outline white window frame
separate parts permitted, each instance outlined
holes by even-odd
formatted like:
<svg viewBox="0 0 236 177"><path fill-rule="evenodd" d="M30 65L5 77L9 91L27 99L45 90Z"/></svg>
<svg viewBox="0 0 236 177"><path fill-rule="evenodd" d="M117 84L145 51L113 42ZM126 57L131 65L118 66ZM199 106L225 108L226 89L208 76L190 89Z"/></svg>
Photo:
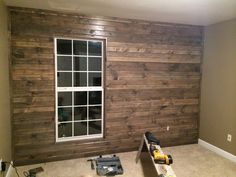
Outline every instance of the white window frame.
<svg viewBox="0 0 236 177"><path fill-rule="evenodd" d="M55 124L56 130L55 132L56 142L63 142L68 141L81 140L97 138L103 138L104 136L104 59L104 40L102 39L95 39L91 38L87 39L68 38L60 37L55 37L54 40L54 49L55 71ZM82 120L74 120L74 107L80 107L74 105L74 92L77 91L87 91L87 97L89 96L88 92L91 91L101 91L102 98L101 103L102 104L96 105L92 105L93 106L101 106L101 133L99 134L94 134L88 135L89 124L88 123L90 121L94 121L99 120L100 122L100 119L96 119L90 120L88 119L86 121ZM87 59L87 71L77 71L78 72L83 72L87 73L87 86L88 84L88 73L92 73L92 72L96 73L100 72L101 74L101 86L83 87L73 87L74 78L74 74L72 73L77 72L73 70L73 61L74 57L86 57ZM72 71L58 71L61 72L71 72L72 74L72 87L58 87L57 84L57 57L59 56L68 56L72 57ZM72 136L70 137L58 137L58 108L60 108L61 107L72 107L72 120L70 121L66 121L72 123ZM72 44L72 54L70 55L57 54L57 39L67 40L71 40ZM58 92L67 92L67 91L72 93L72 105L70 106L62 106L58 107ZM87 55L74 55L73 52L73 41L86 41L87 43ZM88 55L88 45L89 41L96 42L101 42L102 50L102 55L100 56L92 56ZM88 57L100 57L102 61L101 62L102 67L101 71L89 71L88 68ZM77 122L87 122L87 131L87 135L78 136L74 136L74 123ZM88 115L89 109L87 109L87 118L88 118L89 114ZM91 105L86 104L87 108Z"/></svg>

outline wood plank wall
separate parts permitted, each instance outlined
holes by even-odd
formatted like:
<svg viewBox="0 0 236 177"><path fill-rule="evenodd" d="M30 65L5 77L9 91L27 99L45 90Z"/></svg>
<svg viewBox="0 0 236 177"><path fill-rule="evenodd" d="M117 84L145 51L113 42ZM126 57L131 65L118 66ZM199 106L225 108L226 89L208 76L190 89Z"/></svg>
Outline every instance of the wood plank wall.
<svg viewBox="0 0 236 177"><path fill-rule="evenodd" d="M163 146L197 143L198 135L199 103L200 88L203 28L199 26L182 25L116 18L98 17L61 13L49 11L10 7L11 33L11 64L12 104L13 156L15 163L19 165L73 158L133 150L137 150L142 134L146 131L154 132L161 140ZM102 139L59 143L55 143L55 100L54 67L54 47L53 40L55 36L78 38L82 37L89 38L107 38L107 56L105 64L106 73L105 78L105 138ZM170 131L166 130L169 125Z"/></svg>

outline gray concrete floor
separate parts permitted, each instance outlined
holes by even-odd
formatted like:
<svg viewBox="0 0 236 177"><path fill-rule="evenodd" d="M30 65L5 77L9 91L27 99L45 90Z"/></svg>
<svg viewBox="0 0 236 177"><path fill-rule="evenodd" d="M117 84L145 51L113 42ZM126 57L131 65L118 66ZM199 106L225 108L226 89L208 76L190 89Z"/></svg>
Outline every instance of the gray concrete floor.
<svg viewBox="0 0 236 177"><path fill-rule="evenodd" d="M174 164L172 164L172 167L178 177L236 177L236 164L210 151L199 145L195 144L193 145L189 145L164 148L162 149L166 153L171 154L174 160ZM41 166L44 168L44 172L37 175L37 177L97 177L95 170L91 170L89 161L88 163L87 160L88 158L82 158L78 159L68 160L27 166L18 167L18 170L21 177L23 177L23 171L36 167ZM116 177L144 177L141 163L136 164L135 159L137 152L136 151L132 152L122 153L116 154L120 157L124 170L124 174Z"/></svg>

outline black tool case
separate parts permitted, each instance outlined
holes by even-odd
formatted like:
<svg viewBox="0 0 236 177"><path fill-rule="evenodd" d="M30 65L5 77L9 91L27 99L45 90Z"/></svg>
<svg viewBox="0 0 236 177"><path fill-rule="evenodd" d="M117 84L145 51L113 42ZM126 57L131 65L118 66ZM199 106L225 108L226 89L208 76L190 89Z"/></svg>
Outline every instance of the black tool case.
<svg viewBox="0 0 236 177"><path fill-rule="evenodd" d="M123 170L119 157L118 157L114 155L111 157L103 157L101 156L95 160L96 166L96 170L98 175L101 176L112 176L119 175L123 174Z"/></svg>

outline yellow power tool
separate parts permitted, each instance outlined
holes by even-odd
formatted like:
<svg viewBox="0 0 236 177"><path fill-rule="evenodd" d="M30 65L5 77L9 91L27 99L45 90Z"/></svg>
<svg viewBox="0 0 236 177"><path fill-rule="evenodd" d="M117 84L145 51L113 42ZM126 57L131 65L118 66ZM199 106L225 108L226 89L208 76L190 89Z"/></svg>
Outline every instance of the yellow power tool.
<svg viewBox="0 0 236 177"><path fill-rule="evenodd" d="M158 150L157 146L160 146L160 140L157 139L152 133L148 132L146 132L145 135L149 144L150 144L150 152L154 159L154 162L160 164L164 164L169 165L173 163L173 159L172 159L171 155L167 155L163 154Z"/></svg>
<svg viewBox="0 0 236 177"><path fill-rule="evenodd" d="M171 155L162 154L156 147L155 145L151 144L150 145L150 152L152 155L154 159L154 162L160 164L164 164L169 165L173 163L173 159L172 159Z"/></svg>

